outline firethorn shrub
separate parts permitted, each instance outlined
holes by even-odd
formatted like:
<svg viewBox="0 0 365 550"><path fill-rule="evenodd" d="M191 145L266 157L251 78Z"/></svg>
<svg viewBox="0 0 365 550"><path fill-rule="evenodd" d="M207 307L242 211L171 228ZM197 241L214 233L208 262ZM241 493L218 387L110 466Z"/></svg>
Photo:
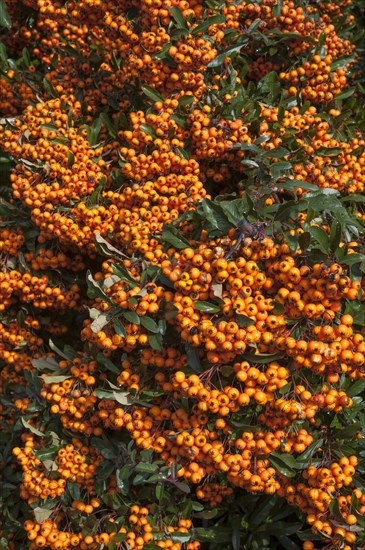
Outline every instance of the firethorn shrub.
<svg viewBox="0 0 365 550"><path fill-rule="evenodd" d="M364 411L365 383L365 97L363 44L364 8L363 0L240 0L0 0L0 421L1 425L0 550L37 549L235 550L360 549L365 547Z"/></svg>

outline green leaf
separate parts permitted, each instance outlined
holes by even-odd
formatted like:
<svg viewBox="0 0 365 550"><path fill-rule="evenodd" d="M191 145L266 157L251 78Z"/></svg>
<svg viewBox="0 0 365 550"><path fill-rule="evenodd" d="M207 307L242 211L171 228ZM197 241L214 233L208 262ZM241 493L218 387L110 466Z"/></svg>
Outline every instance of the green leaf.
<svg viewBox="0 0 365 550"><path fill-rule="evenodd" d="M158 471L158 466L155 464L150 464L141 462L135 466L135 471L141 473L147 473L149 474L154 473Z"/></svg>
<svg viewBox="0 0 365 550"><path fill-rule="evenodd" d="M223 201L219 201L219 205L223 210L229 222L235 227L243 218L245 213L247 214L247 206L242 198L240 199L231 200Z"/></svg>
<svg viewBox="0 0 365 550"><path fill-rule="evenodd" d="M198 349L194 348L187 343L186 342L185 347L185 348L187 356L187 360L188 364L194 372L198 372L198 373L202 372L202 366L200 361Z"/></svg>
<svg viewBox="0 0 365 550"><path fill-rule="evenodd" d="M100 113L100 117L103 123L107 129L109 133L110 136L114 138L117 137L118 134L113 124L113 123L105 112Z"/></svg>
<svg viewBox="0 0 365 550"><path fill-rule="evenodd" d="M171 538L174 542L183 544L189 541L192 537L192 533L190 533L175 531L177 532L175 532L171 534Z"/></svg>
<svg viewBox="0 0 365 550"><path fill-rule="evenodd" d="M154 350L161 351L163 348L163 342L162 335L160 334L151 334L151 332L148 336L148 340L150 345Z"/></svg>
<svg viewBox="0 0 365 550"><path fill-rule="evenodd" d="M291 468L295 468L297 463L295 457L292 455L288 453L279 453L275 451L273 452L272 452L270 456L273 457L280 459L283 462L289 467Z"/></svg>
<svg viewBox="0 0 365 550"><path fill-rule="evenodd" d="M251 318L241 314L238 314L236 320L237 318L237 324L241 327L247 327L253 325L255 322L255 320Z"/></svg>
<svg viewBox="0 0 365 550"><path fill-rule="evenodd" d="M343 263L349 266L353 266L360 263L365 261L365 255L361 254L353 253L354 254L349 254L344 258L343 259Z"/></svg>
<svg viewBox="0 0 365 550"><path fill-rule="evenodd" d="M252 34L255 30L259 28L262 22L263 21L259 18L258 18L252 22L248 28L246 32L248 35Z"/></svg>
<svg viewBox="0 0 365 550"><path fill-rule="evenodd" d="M164 64L168 66L174 67L178 67L176 63L170 55L169 52L170 49L172 44L171 43L167 43L162 47L160 51L155 52L151 57L155 60L163 60ZM164 101L162 98L162 102Z"/></svg>
<svg viewBox="0 0 365 550"><path fill-rule="evenodd" d="M192 35L196 35L204 32L212 25L220 24L225 22L227 18L223 15L219 14L214 16L207 19L201 23L196 26L191 32Z"/></svg>
<svg viewBox="0 0 365 550"><path fill-rule="evenodd" d="M164 481L165 482L169 483L175 486L176 488L185 493L188 494L192 491L191 490L188 484L184 482L169 478L165 478Z"/></svg>
<svg viewBox="0 0 365 550"><path fill-rule="evenodd" d="M59 369L59 365L57 361L52 357L49 357L45 359L33 359L32 362L32 366L36 369L42 371L50 370L54 371Z"/></svg>
<svg viewBox="0 0 365 550"><path fill-rule="evenodd" d="M279 393L281 395L286 395L292 388L292 382L290 382L284 385L284 386L280 388Z"/></svg>
<svg viewBox="0 0 365 550"><path fill-rule="evenodd" d="M160 501L163 497L164 493L164 487L162 483L157 483L155 487L155 494L156 498Z"/></svg>
<svg viewBox="0 0 365 550"><path fill-rule="evenodd" d="M151 126L144 124L143 123L140 127L140 130L146 134L154 138L156 138L156 135L154 130Z"/></svg>
<svg viewBox="0 0 365 550"><path fill-rule="evenodd" d="M94 448L100 452L105 459L110 460L114 460L116 457L116 452L113 448L111 443L105 438L100 438L94 437L90 440Z"/></svg>
<svg viewBox="0 0 365 550"><path fill-rule="evenodd" d="M212 519L217 516L218 512L218 509L214 508L216 509L210 510L202 510L204 511L194 513L193 516L194 517L201 519Z"/></svg>
<svg viewBox="0 0 365 550"><path fill-rule="evenodd" d="M114 274L118 276L121 280L126 281L133 287L137 286L137 283L126 268L121 264L112 264L111 266Z"/></svg>
<svg viewBox="0 0 365 550"><path fill-rule="evenodd" d="M49 345L52 350L53 351L58 355L61 357L62 357L67 360L71 360L74 358L74 354L70 352L70 353L67 352L66 345L63 351L55 345L53 341L50 338L49 343Z"/></svg>
<svg viewBox="0 0 365 550"><path fill-rule="evenodd" d="M276 179L280 178L285 172L292 169L292 164L289 162L282 161L272 164L270 168L272 177Z"/></svg>
<svg viewBox="0 0 365 550"><path fill-rule="evenodd" d="M232 547L233 550L240 550L241 546L241 544L240 546L241 538L240 531L238 527L233 527L232 532L232 537L231 541Z"/></svg>
<svg viewBox="0 0 365 550"><path fill-rule="evenodd" d="M181 156L181 158L183 158L187 160L189 160L190 156L188 152L186 150L181 147L177 147L176 150L177 154Z"/></svg>
<svg viewBox="0 0 365 550"><path fill-rule="evenodd" d="M79 500L81 496L81 493L79 485L75 482L68 482L67 485L67 490L74 501L75 500Z"/></svg>
<svg viewBox="0 0 365 550"><path fill-rule="evenodd" d="M109 390L99 389L95 389L95 391L94 392L97 397L101 399L109 399L113 400L113 392Z"/></svg>
<svg viewBox="0 0 365 550"><path fill-rule="evenodd" d="M318 39L315 50L315 53L319 55L323 58L325 56L326 52L325 48L326 34L323 32L322 31Z"/></svg>
<svg viewBox="0 0 365 550"><path fill-rule="evenodd" d="M263 524L267 518L267 517L271 516L271 513L277 504L274 498L269 499L265 498L259 500L258 504L260 505L258 510L255 505L248 519L249 524L250 526L250 530L256 530L259 526Z"/></svg>
<svg viewBox="0 0 365 550"><path fill-rule="evenodd" d="M333 498L335 499L332 499L329 506L329 510L333 516L341 520L344 520L344 518L340 510L339 504L337 498Z"/></svg>
<svg viewBox="0 0 365 550"><path fill-rule="evenodd" d="M75 162L75 157L74 155L70 150L67 155L67 159L68 167L71 168Z"/></svg>
<svg viewBox="0 0 365 550"><path fill-rule="evenodd" d="M302 527L302 523L296 522L278 521L273 523L267 523L258 528L256 532L259 533L265 534L266 536L271 535L278 535L276 534L285 535L293 535Z"/></svg>
<svg viewBox="0 0 365 550"><path fill-rule="evenodd" d="M278 0L275 6L272 7L272 14L275 18L280 16L283 5L283 0Z"/></svg>
<svg viewBox="0 0 365 550"><path fill-rule="evenodd" d="M174 121L180 126L183 128L187 127L186 126L186 116L175 114L171 116L170 119ZM182 149L180 148L179 148L180 150ZM185 158L187 157L182 157Z"/></svg>
<svg viewBox="0 0 365 550"><path fill-rule="evenodd" d="M41 126L40 124L40 128L50 131L50 132L57 131L59 130L57 126L50 124L42 124Z"/></svg>
<svg viewBox="0 0 365 550"><path fill-rule="evenodd" d="M97 205L100 199L100 194L101 194L103 190L107 180L105 176L101 176L99 184L94 188L94 190L89 196L87 202L88 202L88 206L89 208L94 206ZM96 248L98 248L97 246L96 244Z"/></svg>
<svg viewBox="0 0 365 550"><path fill-rule="evenodd" d="M332 222L332 224L329 239L330 250L335 253L338 248L341 241L342 233L342 231L340 223L335 219Z"/></svg>
<svg viewBox="0 0 365 550"><path fill-rule="evenodd" d="M164 225L163 227L162 236L163 240L171 245L176 249L181 250L190 247L190 243L182 236L178 230L172 226Z"/></svg>
<svg viewBox="0 0 365 550"><path fill-rule="evenodd" d="M365 203L365 195L357 194L351 193L353 194L346 195L348 196L341 197L340 201L343 202L356 202Z"/></svg>
<svg viewBox="0 0 365 550"><path fill-rule="evenodd" d="M164 99L160 93L158 92L153 88L150 87L152 86L146 86L145 83L142 87L142 92L148 97L154 101L162 101L163 104L164 100Z"/></svg>
<svg viewBox="0 0 365 550"><path fill-rule="evenodd" d="M311 234L307 231L305 231L305 232L299 235L298 238L298 243L300 247L303 252L306 252L311 242Z"/></svg>
<svg viewBox="0 0 365 550"><path fill-rule="evenodd" d="M289 191L293 191L298 188L301 188L307 190L313 191L318 190L318 186L312 184L305 181L293 179L289 179L284 182L281 182L277 184L280 187Z"/></svg>
<svg viewBox="0 0 365 550"><path fill-rule="evenodd" d="M277 72L273 71L263 77L259 82L257 86L257 92L260 94L266 95L268 100L272 103L278 99L279 94L281 90L281 83ZM259 20L256 22L260 22L260 18Z"/></svg>
<svg viewBox="0 0 365 550"><path fill-rule="evenodd" d="M167 6L167 8L171 13L173 17L173 18L177 24L177 27L183 29L188 29L187 24L183 15L183 14L180 9L176 6L171 7Z"/></svg>
<svg viewBox="0 0 365 550"><path fill-rule="evenodd" d="M122 542L126 540L127 535L124 533L117 533L117 534L113 536L113 541L118 542Z"/></svg>
<svg viewBox="0 0 365 550"><path fill-rule="evenodd" d="M288 467L286 463L279 458L275 457L271 455L269 456L269 460L271 464L274 468L278 470L278 472L287 477L293 477L297 474L296 473L291 467Z"/></svg>
<svg viewBox="0 0 365 550"><path fill-rule="evenodd" d="M181 107L189 105L194 102L195 98L194 95L183 95L185 96L181 96L178 101L179 103L179 107Z"/></svg>
<svg viewBox="0 0 365 550"><path fill-rule="evenodd" d="M60 375L58 376L42 376L40 377L45 383L50 384L56 383L57 384L64 381L65 380L71 378L71 375Z"/></svg>
<svg viewBox="0 0 365 550"><path fill-rule="evenodd" d="M122 491L123 494L126 494L128 490L128 483L126 483L132 471L131 472L131 468L129 465L125 465L121 468L117 468L116 473L116 480L118 488Z"/></svg>
<svg viewBox="0 0 365 550"><path fill-rule="evenodd" d="M140 318L135 311L129 310L127 310L122 312L122 314L127 321L131 323L139 325L140 323Z"/></svg>
<svg viewBox="0 0 365 550"><path fill-rule="evenodd" d="M95 231L95 239L98 246L97 247L100 252L105 256L115 258L115 256L119 257L120 258L125 258L126 256L119 250L113 246L103 237L101 235L99 231Z"/></svg>
<svg viewBox="0 0 365 550"><path fill-rule="evenodd" d="M196 301L198 302L194 302L193 307L198 310L207 313L213 313L211 314L217 313L221 311L221 307L217 305L212 304L208 302L202 301Z"/></svg>
<svg viewBox="0 0 365 550"><path fill-rule="evenodd" d="M358 380L352 384L346 391L346 393L350 398L357 396L361 394L365 391L365 380Z"/></svg>
<svg viewBox="0 0 365 550"><path fill-rule="evenodd" d="M34 427L23 417L21 417L21 421L25 428L26 428L36 435L40 437L45 437L45 434L40 431Z"/></svg>
<svg viewBox="0 0 365 550"><path fill-rule="evenodd" d="M213 229L218 230L220 234L224 234L228 232L233 226L229 221L222 207L218 204L208 199L204 199L199 206L201 206L204 213L206 219L212 227Z"/></svg>
<svg viewBox="0 0 365 550"><path fill-rule="evenodd" d="M97 477L98 491L97 489L98 496L105 496L107 484L103 482L109 478L115 470L115 463L107 460L103 460L103 461L99 466L97 470Z"/></svg>
<svg viewBox="0 0 365 550"><path fill-rule="evenodd" d="M52 509L50 510L46 508L36 507L33 511L33 512L35 519L38 523L42 523L45 521L52 515L53 511Z"/></svg>
<svg viewBox="0 0 365 550"><path fill-rule="evenodd" d="M276 301L273 309L272 310L272 314L277 315L282 315L285 311L285 306L279 302Z"/></svg>
<svg viewBox="0 0 365 550"><path fill-rule="evenodd" d="M363 427L363 422L359 421L360 422L355 422L352 420L353 423L349 426L347 426L342 430L336 432L336 440L348 440L358 433L362 431Z"/></svg>
<svg viewBox="0 0 365 550"><path fill-rule="evenodd" d="M57 453L61 447L60 445L56 446L52 446L46 447L35 452L35 456L40 460L43 461L48 459L54 459Z"/></svg>
<svg viewBox="0 0 365 550"><path fill-rule="evenodd" d="M258 168L260 167L258 163L250 159L245 159L241 161L242 164L249 167L254 168Z"/></svg>
<svg viewBox="0 0 365 550"><path fill-rule="evenodd" d="M125 338L126 338L127 334L124 326L120 320L116 319L113 322L114 329L116 333L117 334L122 337Z"/></svg>
<svg viewBox="0 0 365 550"><path fill-rule="evenodd" d="M233 53L238 52L245 46L246 46L249 40L248 36L247 38L244 42L239 45L230 47L222 53L216 56L207 66L209 68L215 68L220 66L224 63L226 59L230 57Z"/></svg>
<svg viewBox="0 0 365 550"><path fill-rule="evenodd" d="M88 288L88 296L91 298L100 298L109 302L111 301L103 291L100 286L95 280L92 275L90 271L88 269L86 277Z"/></svg>
<svg viewBox="0 0 365 550"><path fill-rule="evenodd" d="M346 304L345 312L346 314L350 314L353 318L354 324L357 325L361 326L365 326L365 304L362 304L358 302L350 301Z"/></svg>
<svg viewBox="0 0 365 550"><path fill-rule="evenodd" d="M324 440L325 439L321 438L317 440L319 441L314 441L305 451L298 456L297 457L297 462L301 462L304 461L304 467L307 467L308 463L308 459L312 458L318 449L323 445Z"/></svg>
<svg viewBox="0 0 365 550"><path fill-rule="evenodd" d="M97 362L102 365L108 370L116 374L120 374L120 369L109 359L102 354L100 352L96 357Z"/></svg>
<svg viewBox="0 0 365 550"><path fill-rule="evenodd" d="M151 318L147 316L141 316L140 319L140 324L150 332L155 333L160 333L159 328L156 322Z"/></svg>
<svg viewBox="0 0 365 550"><path fill-rule="evenodd" d="M284 203L279 207L275 216L275 220L286 221L291 218L295 219L298 212L304 209L304 203L300 201L298 202L293 200L289 200Z"/></svg>
<svg viewBox="0 0 365 550"><path fill-rule="evenodd" d="M355 93L356 89L356 87L354 86L349 89L341 93L335 97L336 102L337 101L349 98L350 97Z"/></svg>
<svg viewBox="0 0 365 550"><path fill-rule="evenodd" d="M11 19L6 6L5 0L0 0L0 27L7 28L5 29L10 29L12 25Z"/></svg>
<svg viewBox="0 0 365 550"><path fill-rule="evenodd" d="M91 146L95 146L98 142L98 138L102 125L102 119L103 118L100 117L96 118L91 127L88 133L88 139L89 143Z"/></svg>
<svg viewBox="0 0 365 550"><path fill-rule="evenodd" d="M291 153L290 152L288 149L279 146L269 150L265 151L264 156L266 156L272 158L278 158L276 159L283 158Z"/></svg>
<svg viewBox="0 0 365 550"><path fill-rule="evenodd" d="M311 235L314 240L318 243L319 247L319 248L323 253L328 254L330 250L330 245L329 238L325 230L320 227L316 226L309 226L308 231Z"/></svg>
<svg viewBox="0 0 365 550"><path fill-rule="evenodd" d="M114 400L123 405L125 405L129 404L129 402L128 395L129 397L129 392L122 392L114 391L112 392Z"/></svg>
<svg viewBox="0 0 365 550"><path fill-rule="evenodd" d="M194 530L194 538L202 542L214 542L215 544L220 543L227 543L231 544L231 538L232 532L231 527L225 527L220 526L216 527L211 527L207 528L199 527Z"/></svg>
<svg viewBox="0 0 365 550"><path fill-rule="evenodd" d="M307 540L316 541L320 540L320 538L318 534L313 532L312 530L307 530L303 531L297 532L297 535L300 540L305 541Z"/></svg>
<svg viewBox="0 0 365 550"><path fill-rule="evenodd" d="M355 59L355 54L350 54L352 55L342 56L340 57L335 61L331 64L331 72L345 67L352 63Z"/></svg>
<svg viewBox="0 0 365 550"><path fill-rule="evenodd" d="M342 152L342 148L338 147L329 148L325 147L319 147L315 152L316 155L331 157L332 156L337 156Z"/></svg>
<svg viewBox="0 0 365 550"><path fill-rule="evenodd" d="M268 354L263 354L245 353L241 355L242 358L250 362L252 362L258 364L267 364L271 362L277 361L283 357L283 354L279 352L280 353Z"/></svg>
<svg viewBox="0 0 365 550"><path fill-rule="evenodd" d="M269 141L271 137L265 134L257 138L254 143L256 144L254 145L260 145ZM266 154L267 156L267 152L266 151L263 155L263 158ZM269 150L268 152L270 152Z"/></svg>

